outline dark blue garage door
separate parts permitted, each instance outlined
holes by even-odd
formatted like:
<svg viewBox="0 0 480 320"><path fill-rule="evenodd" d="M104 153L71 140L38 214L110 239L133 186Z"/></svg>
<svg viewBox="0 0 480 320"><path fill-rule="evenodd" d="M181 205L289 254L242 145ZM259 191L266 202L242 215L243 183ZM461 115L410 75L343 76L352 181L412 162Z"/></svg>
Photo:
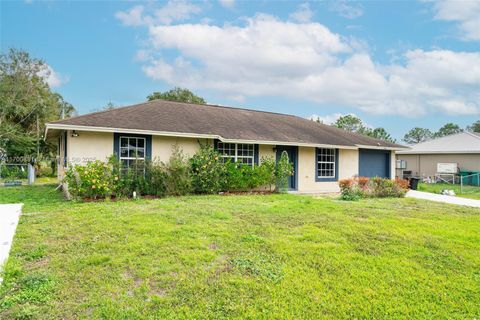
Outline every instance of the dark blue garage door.
<svg viewBox="0 0 480 320"><path fill-rule="evenodd" d="M360 149L359 154L359 176L366 177L375 177L390 178L390 151L380 150Z"/></svg>

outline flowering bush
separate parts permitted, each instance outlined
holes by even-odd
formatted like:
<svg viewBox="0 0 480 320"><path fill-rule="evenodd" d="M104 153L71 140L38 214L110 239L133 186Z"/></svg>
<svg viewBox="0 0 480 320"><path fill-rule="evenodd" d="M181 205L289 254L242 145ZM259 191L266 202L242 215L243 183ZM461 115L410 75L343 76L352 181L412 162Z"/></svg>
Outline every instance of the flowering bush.
<svg viewBox="0 0 480 320"><path fill-rule="evenodd" d="M199 151L190 159L192 183L193 191L197 193L218 193L222 188L222 182L224 175L225 166L222 162L220 155L216 152L212 146L206 144L202 144Z"/></svg>
<svg viewBox="0 0 480 320"><path fill-rule="evenodd" d="M85 166L77 165L70 165L67 170L63 181L68 184L68 191L74 198L80 197L86 198L85 197L97 199L98 198L104 198L111 195L115 190L115 181L118 181L119 177L115 175L110 164L96 160L98 161L89 161Z"/></svg>
<svg viewBox="0 0 480 320"><path fill-rule="evenodd" d="M401 179L394 180L376 177L370 179L365 177L361 177L357 178L340 180L339 184L341 192L341 199L346 200L357 200L363 197L375 197L379 198L386 197L404 197L408 189L408 181Z"/></svg>
<svg viewBox="0 0 480 320"><path fill-rule="evenodd" d="M288 186L288 179L294 171L285 153L277 165L273 157L267 158L262 158L260 165L252 166L239 163L223 162L220 155L209 145L201 145L200 149L192 158L188 159L176 144L172 150L172 155L167 163L156 161L138 161L134 167L128 168L123 168L121 162L113 155L107 162L95 161L88 162L85 166L78 165L69 167L63 180L68 186L69 194L76 198L91 198L95 199L111 197L133 197L134 191L138 197L146 195L159 196L171 195L176 196L192 193L212 194L222 191L248 191L260 188L271 188L276 184L278 191L284 191Z"/></svg>

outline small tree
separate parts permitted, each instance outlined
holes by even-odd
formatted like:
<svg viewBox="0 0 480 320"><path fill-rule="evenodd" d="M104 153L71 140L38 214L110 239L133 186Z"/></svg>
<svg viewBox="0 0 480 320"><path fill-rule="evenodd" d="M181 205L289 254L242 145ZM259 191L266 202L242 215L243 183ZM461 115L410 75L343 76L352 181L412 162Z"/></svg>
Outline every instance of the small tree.
<svg viewBox="0 0 480 320"><path fill-rule="evenodd" d="M281 193L285 193L288 189L288 180L293 174L293 167L289 160L288 153L284 150L281 155L280 159L277 164L276 173L276 179L277 177L276 183L277 191Z"/></svg>
<svg viewBox="0 0 480 320"><path fill-rule="evenodd" d="M207 144L201 144L200 150L190 159L192 171L192 182L193 190L197 193L216 193L222 190L222 179L225 167L222 162L219 154L215 151L213 147Z"/></svg>
<svg viewBox="0 0 480 320"><path fill-rule="evenodd" d="M165 92L153 92L151 95L147 96L148 101L152 101L157 99L161 99L165 100L182 102L198 104L206 104L205 99L201 97L196 95L188 89L177 87Z"/></svg>
<svg viewBox="0 0 480 320"><path fill-rule="evenodd" d="M184 154L181 148L176 144L172 146L172 153L169 160L168 164L164 165L166 174L165 183L166 189L166 193L169 195L179 196L180 195L185 195L191 192L192 186L192 180L190 174L190 164L187 158Z"/></svg>

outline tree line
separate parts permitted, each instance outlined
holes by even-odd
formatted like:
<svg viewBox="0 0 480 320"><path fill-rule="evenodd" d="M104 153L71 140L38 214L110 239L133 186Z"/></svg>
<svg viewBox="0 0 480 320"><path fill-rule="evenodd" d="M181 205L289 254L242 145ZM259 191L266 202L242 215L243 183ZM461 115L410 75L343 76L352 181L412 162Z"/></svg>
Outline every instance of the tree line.
<svg viewBox="0 0 480 320"><path fill-rule="evenodd" d="M465 131L476 132L480 132L480 119L464 129L457 124L453 123L447 123L441 127L438 131L432 132L430 129L417 127L413 128L406 133L403 138L402 141L408 144L417 144L428 140L462 132ZM332 126L346 130L350 132L356 133L390 142L397 142L383 127L371 128L365 125L361 119L354 115L350 114L339 117L332 125ZM315 121L322 123L321 119L317 118Z"/></svg>

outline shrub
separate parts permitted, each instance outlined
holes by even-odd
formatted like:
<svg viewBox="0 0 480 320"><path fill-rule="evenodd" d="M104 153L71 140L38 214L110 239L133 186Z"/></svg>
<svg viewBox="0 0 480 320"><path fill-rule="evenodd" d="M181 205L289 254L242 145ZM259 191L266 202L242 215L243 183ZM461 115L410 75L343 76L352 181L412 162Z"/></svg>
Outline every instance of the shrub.
<svg viewBox="0 0 480 320"><path fill-rule="evenodd" d="M27 179L28 175L28 173L27 166L5 165L0 164L0 178L7 180Z"/></svg>
<svg viewBox="0 0 480 320"><path fill-rule="evenodd" d="M293 174L293 167L289 160L288 155L286 151L283 151L276 167L276 189L277 191L282 193L287 191L288 189L288 180Z"/></svg>
<svg viewBox="0 0 480 320"><path fill-rule="evenodd" d="M376 177L370 179L365 177L361 177L354 179L344 179L339 181L339 185L341 190L341 200L357 200L362 197L366 198L371 197L383 198L384 197L403 197L408 189L408 181L400 179L393 180Z"/></svg>
<svg viewBox="0 0 480 320"><path fill-rule="evenodd" d="M227 191L249 191L263 187L269 187L271 190L271 186L275 184L275 161L271 158L262 158L260 165L252 166L240 163L234 163L229 161L224 164L224 175L222 181L222 190Z"/></svg>
<svg viewBox="0 0 480 320"><path fill-rule="evenodd" d="M225 166L222 162L219 154L213 148L213 147L207 144L201 144L200 149L190 160L193 191L197 193L217 193L222 190L223 182Z"/></svg>
<svg viewBox="0 0 480 320"><path fill-rule="evenodd" d="M256 172L256 176L258 179L258 187L268 187L271 192L272 187L276 182L276 165L274 157L262 157L260 166L258 166Z"/></svg>
<svg viewBox="0 0 480 320"><path fill-rule="evenodd" d="M343 179L339 181L339 183L341 194L340 199L343 200L350 201L354 201L359 200L362 196L362 190L357 182L353 179Z"/></svg>
<svg viewBox="0 0 480 320"><path fill-rule="evenodd" d="M69 193L74 197L87 197L96 199L99 198L104 198L112 194L114 190L112 168L109 164L97 160L95 161L89 161L85 166L77 165L70 165L66 172L64 180L68 185Z"/></svg>
<svg viewBox="0 0 480 320"><path fill-rule="evenodd" d="M169 195L177 196L189 194L192 189L192 180L190 164L188 160L185 156L181 148L176 144L172 148L172 154L170 158L168 163L163 165L164 169L165 192Z"/></svg>

